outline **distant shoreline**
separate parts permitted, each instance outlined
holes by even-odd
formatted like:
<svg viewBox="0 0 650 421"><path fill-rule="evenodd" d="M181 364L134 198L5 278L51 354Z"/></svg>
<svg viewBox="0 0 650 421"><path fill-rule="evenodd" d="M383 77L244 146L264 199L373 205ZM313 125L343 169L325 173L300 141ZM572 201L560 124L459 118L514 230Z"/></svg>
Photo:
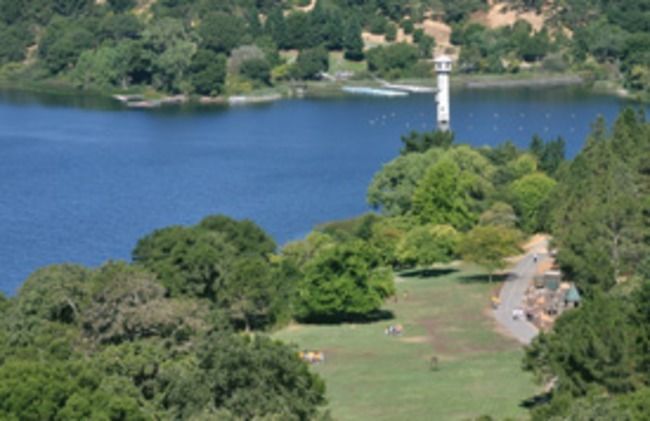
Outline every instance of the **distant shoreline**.
<svg viewBox="0 0 650 421"><path fill-rule="evenodd" d="M121 103L125 108L154 109L171 105L213 106L218 105L241 106L275 102L282 99L303 98L342 98L356 96L343 91L344 86L357 86L382 87L376 80L366 79L343 81L307 81L298 93L289 83L282 83L270 88L237 95L213 97L204 97L181 95L158 95L154 98L148 98L136 91L129 93L91 89L83 90L53 81L36 82L4 79L0 81L0 90L72 96L77 95L101 97ZM584 86L591 91L645 102L649 99L636 97L620 87L606 82L589 82L578 74L555 74L522 73L511 75L474 75L460 74L452 75L451 83L454 88L468 89L519 88L537 88L571 86ZM416 85L424 87L435 87L435 77L425 79L403 79L392 83ZM126 98L137 98L137 101L124 100Z"/></svg>
<svg viewBox="0 0 650 421"><path fill-rule="evenodd" d="M575 75L568 75L566 76L543 76L538 78L524 79L485 80L472 80L465 82L465 87L469 89L496 88L508 88L531 87L543 87L558 86L579 85L583 85L585 82L582 77Z"/></svg>

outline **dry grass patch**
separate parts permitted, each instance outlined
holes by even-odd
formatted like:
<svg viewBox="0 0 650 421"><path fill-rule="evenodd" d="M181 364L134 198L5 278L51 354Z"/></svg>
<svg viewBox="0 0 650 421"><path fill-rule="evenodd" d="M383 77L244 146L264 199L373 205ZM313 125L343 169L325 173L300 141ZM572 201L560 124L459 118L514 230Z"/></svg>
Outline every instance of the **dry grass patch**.
<svg viewBox="0 0 650 421"><path fill-rule="evenodd" d="M434 38L436 42L436 53L446 53L450 50L454 49L450 41L452 30L450 26L443 22L428 18L423 21L422 24L417 24L416 27L422 29L428 35Z"/></svg>
<svg viewBox="0 0 650 421"><path fill-rule="evenodd" d="M401 342L406 343L416 344L429 343L431 339L427 336L414 336L412 337L404 337L399 339Z"/></svg>
<svg viewBox="0 0 650 421"><path fill-rule="evenodd" d="M518 20L524 20L531 24L535 31L539 31L544 27L545 21L544 15L535 11L521 11L512 9L508 3L491 1L490 8L486 11L479 11L474 13L471 17L471 21L481 24L491 29L494 29L506 26L512 26Z"/></svg>

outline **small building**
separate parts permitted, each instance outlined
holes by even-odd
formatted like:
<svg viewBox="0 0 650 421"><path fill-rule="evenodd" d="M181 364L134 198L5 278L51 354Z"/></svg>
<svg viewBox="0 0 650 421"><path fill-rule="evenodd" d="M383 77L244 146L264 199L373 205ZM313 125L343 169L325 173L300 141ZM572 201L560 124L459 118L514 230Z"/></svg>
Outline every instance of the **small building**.
<svg viewBox="0 0 650 421"><path fill-rule="evenodd" d="M565 296L565 307L568 308L573 308L578 307L581 301L581 297L578 290L574 284L571 284L571 286Z"/></svg>
<svg viewBox="0 0 650 421"><path fill-rule="evenodd" d="M528 320L544 331L549 330L553 325L555 321L563 312L579 306L581 299L580 293L573 282L564 280L561 271L557 270L548 270L536 275L532 283L525 292L524 307Z"/></svg>
<svg viewBox="0 0 650 421"><path fill-rule="evenodd" d="M556 270L549 270L544 273L543 278L543 283L544 283L543 287L549 290L554 291L558 290L562 281L562 275L560 271Z"/></svg>

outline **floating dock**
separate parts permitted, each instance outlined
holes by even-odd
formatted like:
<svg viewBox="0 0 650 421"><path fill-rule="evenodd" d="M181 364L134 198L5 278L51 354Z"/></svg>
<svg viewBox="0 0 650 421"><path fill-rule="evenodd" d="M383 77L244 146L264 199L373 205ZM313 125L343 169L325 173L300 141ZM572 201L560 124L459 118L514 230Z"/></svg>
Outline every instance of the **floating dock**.
<svg viewBox="0 0 650 421"><path fill-rule="evenodd" d="M282 99L282 96L279 94L269 94L271 95L253 96L232 96L228 98L228 104L232 106L239 105L259 104L263 103L267 103L275 101Z"/></svg>
<svg viewBox="0 0 650 421"><path fill-rule="evenodd" d="M178 105L186 103L189 99L184 95L179 95L166 97L159 99L147 99L142 95L113 95L113 98L130 108L137 108L146 109L155 108L166 105Z"/></svg>
<svg viewBox="0 0 650 421"><path fill-rule="evenodd" d="M390 97L401 97L408 96L408 92L397 90L381 88L366 87L358 86L346 86L341 89L347 93L354 94L375 96Z"/></svg>
<svg viewBox="0 0 650 421"><path fill-rule="evenodd" d="M433 87L422 86L401 84L396 84L384 83L382 86L383 88L392 90L408 92L409 93L417 93L421 94L428 93L435 93L437 90Z"/></svg>

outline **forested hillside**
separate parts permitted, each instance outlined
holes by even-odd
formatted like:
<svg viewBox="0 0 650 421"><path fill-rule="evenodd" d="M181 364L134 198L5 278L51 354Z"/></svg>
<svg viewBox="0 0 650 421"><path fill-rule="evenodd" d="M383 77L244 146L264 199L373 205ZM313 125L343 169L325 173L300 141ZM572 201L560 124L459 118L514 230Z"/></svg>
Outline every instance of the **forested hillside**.
<svg viewBox="0 0 650 421"><path fill-rule="evenodd" d="M286 81L315 79L330 68L334 57L338 63L332 70L354 69L359 77L369 77L371 73L390 78L430 76L430 59L434 51L448 53L457 59L459 73L518 73L524 71L580 72L589 78L609 80L630 90L647 92L650 81L650 4L649 0L633 1L565 0L549 2L538 0L512 0L500 3L484 0L317 0L228 0L1 0L0 5L0 78L42 82L47 81L86 89L119 90L151 88L157 92L211 95L239 93L272 86Z"/></svg>

